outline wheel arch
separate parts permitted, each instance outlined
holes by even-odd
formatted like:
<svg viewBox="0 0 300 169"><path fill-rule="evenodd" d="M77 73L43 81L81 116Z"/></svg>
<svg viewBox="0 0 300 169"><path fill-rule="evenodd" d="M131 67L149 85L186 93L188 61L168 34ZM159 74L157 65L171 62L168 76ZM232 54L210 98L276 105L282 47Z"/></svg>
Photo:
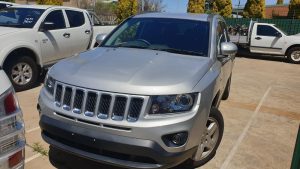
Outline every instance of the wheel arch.
<svg viewBox="0 0 300 169"><path fill-rule="evenodd" d="M6 56L3 61L2 66L6 65L7 62L14 58L18 56L17 54L20 53L24 54L29 57L33 59L38 66L41 67L41 63L40 58L39 58L37 53L32 49L28 47L20 47L18 48L17 48L10 50Z"/></svg>
<svg viewBox="0 0 300 169"><path fill-rule="evenodd" d="M300 44L295 44L290 46L286 49L285 54L285 56L287 56L289 51L293 48L298 47L300 47Z"/></svg>
<svg viewBox="0 0 300 169"><path fill-rule="evenodd" d="M211 105L211 108L216 107L214 108L218 108L219 104L220 92L220 90L219 90L214 97Z"/></svg>

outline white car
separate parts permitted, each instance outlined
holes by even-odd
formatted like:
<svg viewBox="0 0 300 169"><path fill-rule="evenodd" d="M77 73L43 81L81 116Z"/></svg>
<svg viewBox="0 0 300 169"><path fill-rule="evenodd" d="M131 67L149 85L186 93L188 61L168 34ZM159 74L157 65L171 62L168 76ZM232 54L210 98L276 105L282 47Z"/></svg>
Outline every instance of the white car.
<svg viewBox="0 0 300 169"><path fill-rule="evenodd" d="M25 154L24 149L25 145L24 128L24 124L22 116L22 113L17 100L15 94L14 90L11 84L4 71L0 68L0 126L0 169L20 169L24 168L24 158Z"/></svg>
<svg viewBox="0 0 300 169"><path fill-rule="evenodd" d="M250 52L253 53L272 55L286 56L288 61L292 63L300 63L300 33L295 35L289 35L279 28L274 24L264 23L259 23L251 21L248 32L248 36L230 36L231 41L247 47L248 47Z"/></svg>
<svg viewBox="0 0 300 169"><path fill-rule="evenodd" d="M86 10L75 8L60 6L25 5L17 5L0 10L0 66L2 66L10 79L16 91L19 91L31 88L35 85L43 68L48 67L60 60L73 55L92 48L95 46L96 35L102 33L109 33L115 26L98 26L97 29L93 27L90 15Z"/></svg>

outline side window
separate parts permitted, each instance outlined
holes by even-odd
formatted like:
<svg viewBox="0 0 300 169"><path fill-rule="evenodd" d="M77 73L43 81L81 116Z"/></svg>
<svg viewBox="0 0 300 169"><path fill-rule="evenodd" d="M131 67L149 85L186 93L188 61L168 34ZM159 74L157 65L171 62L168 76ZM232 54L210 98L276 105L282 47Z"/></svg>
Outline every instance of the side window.
<svg viewBox="0 0 300 169"><path fill-rule="evenodd" d="M49 30L53 30L62 29L66 28L65 22L63 14L61 10L57 10L53 11L50 13L48 15L45 19L44 22L49 22L53 23L53 27Z"/></svg>
<svg viewBox="0 0 300 169"><path fill-rule="evenodd" d="M277 30L270 26L266 25L258 25L257 28L257 35L260 36L277 36L275 35L279 32Z"/></svg>
<svg viewBox="0 0 300 169"><path fill-rule="evenodd" d="M66 12L69 22L71 28L74 27L78 27L84 25L85 21L84 13L83 12L68 10L66 10Z"/></svg>

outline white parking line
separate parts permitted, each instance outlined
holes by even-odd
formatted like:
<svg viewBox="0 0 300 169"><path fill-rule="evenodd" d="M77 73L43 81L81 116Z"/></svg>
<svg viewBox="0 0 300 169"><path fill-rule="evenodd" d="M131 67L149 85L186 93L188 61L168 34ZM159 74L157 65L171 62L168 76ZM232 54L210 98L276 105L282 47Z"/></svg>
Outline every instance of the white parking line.
<svg viewBox="0 0 300 169"><path fill-rule="evenodd" d="M35 127L37 128L33 128L26 131L26 133L30 133L40 129L40 127Z"/></svg>
<svg viewBox="0 0 300 169"><path fill-rule="evenodd" d="M33 160L34 160L39 157L42 156L40 153L38 153L30 157L25 159L25 164Z"/></svg>
<svg viewBox="0 0 300 169"><path fill-rule="evenodd" d="M221 169L227 169L229 165L229 164L236 152L241 143L245 137L251 125L258 114L259 111L262 105L270 91L272 87L270 86L264 94L254 112L244 129L242 133L239 137L233 148L231 150L225 161L223 163L221 167Z"/></svg>

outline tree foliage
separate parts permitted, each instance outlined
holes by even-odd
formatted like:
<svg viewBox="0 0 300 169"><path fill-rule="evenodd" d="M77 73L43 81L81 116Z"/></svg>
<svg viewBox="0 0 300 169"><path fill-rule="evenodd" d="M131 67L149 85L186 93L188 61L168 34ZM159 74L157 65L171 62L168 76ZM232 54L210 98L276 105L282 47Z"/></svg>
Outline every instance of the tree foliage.
<svg viewBox="0 0 300 169"><path fill-rule="evenodd" d="M205 0L189 0L188 5L188 7L187 12L192 13L204 13L205 11Z"/></svg>
<svg viewBox="0 0 300 169"><path fill-rule="evenodd" d="M289 10L288 15L291 19L292 18L300 19L300 0L291 0L289 6Z"/></svg>
<svg viewBox="0 0 300 169"><path fill-rule="evenodd" d="M284 1L282 0L277 0L277 5L283 5Z"/></svg>
<svg viewBox="0 0 300 169"><path fill-rule="evenodd" d="M114 15L114 13L116 6L114 3L110 3L96 2L95 7L95 13L98 15Z"/></svg>
<svg viewBox="0 0 300 169"><path fill-rule="evenodd" d="M36 3L40 5L61 5L59 6L63 5L63 0L36 0Z"/></svg>
<svg viewBox="0 0 300 169"><path fill-rule="evenodd" d="M265 0L247 0L243 13L243 16L246 18L264 18L265 16Z"/></svg>
<svg viewBox="0 0 300 169"><path fill-rule="evenodd" d="M225 17L231 17L232 13L232 1L230 0L215 0L214 2L213 0L213 4L212 11L213 13L217 13Z"/></svg>
<svg viewBox="0 0 300 169"><path fill-rule="evenodd" d="M133 15L137 14L138 8L138 4L137 0L119 0L117 6L115 10L115 13L117 17L117 22L119 23L126 19L127 18Z"/></svg>

